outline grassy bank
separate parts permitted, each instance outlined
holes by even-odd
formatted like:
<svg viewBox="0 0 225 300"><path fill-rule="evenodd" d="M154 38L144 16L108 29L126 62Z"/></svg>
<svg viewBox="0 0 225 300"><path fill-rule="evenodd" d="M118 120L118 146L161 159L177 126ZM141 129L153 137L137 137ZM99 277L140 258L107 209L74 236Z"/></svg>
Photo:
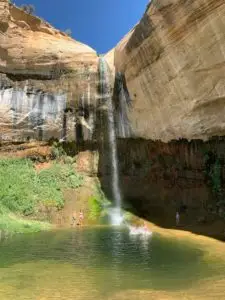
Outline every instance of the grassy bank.
<svg viewBox="0 0 225 300"><path fill-rule="evenodd" d="M38 231L48 227L47 223L32 221L32 219L37 219L37 216L40 216L40 211L43 211L51 209L60 209L64 206L63 190L67 188L76 188L80 186L82 182L82 178L74 172L73 165L69 163L57 162L52 163L49 167L38 172L36 171L34 163L28 159L0 159L0 229L12 232L23 232ZM44 217L40 218L45 221Z"/></svg>
<svg viewBox="0 0 225 300"><path fill-rule="evenodd" d="M36 232L44 230L47 230L51 228L51 225L48 223L29 220L26 220L21 217L19 217L9 212L8 213L0 214L0 231L14 233L21 233Z"/></svg>

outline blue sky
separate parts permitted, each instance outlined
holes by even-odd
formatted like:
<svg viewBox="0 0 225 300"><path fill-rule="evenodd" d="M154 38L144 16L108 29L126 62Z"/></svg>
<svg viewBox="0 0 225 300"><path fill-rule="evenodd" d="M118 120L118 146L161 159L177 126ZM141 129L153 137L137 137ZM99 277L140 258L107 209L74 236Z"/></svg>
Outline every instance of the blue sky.
<svg viewBox="0 0 225 300"><path fill-rule="evenodd" d="M87 44L93 48L99 53L104 53L113 48L126 33L136 24L143 14L149 0L29 0L13 0L12 2L19 6L22 4L33 4L36 9L36 14L44 19L57 28L61 30L71 29L73 38Z"/></svg>

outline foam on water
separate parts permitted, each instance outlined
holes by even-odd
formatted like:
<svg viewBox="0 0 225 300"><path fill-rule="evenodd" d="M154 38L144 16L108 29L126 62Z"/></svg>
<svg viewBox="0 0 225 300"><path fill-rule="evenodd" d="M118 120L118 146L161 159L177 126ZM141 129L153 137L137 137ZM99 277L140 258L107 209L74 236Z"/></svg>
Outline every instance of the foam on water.
<svg viewBox="0 0 225 300"><path fill-rule="evenodd" d="M143 227L128 226L129 230L129 234L132 235L138 235L147 236L151 236L152 234L152 232L147 229Z"/></svg>
<svg viewBox="0 0 225 300"><path fill-rule="evenodd" d="M120 208L113 208L109 210L110 220L112 225L117 226L121 225L123 223L124 219L123 213L122 212Z"/></svg>

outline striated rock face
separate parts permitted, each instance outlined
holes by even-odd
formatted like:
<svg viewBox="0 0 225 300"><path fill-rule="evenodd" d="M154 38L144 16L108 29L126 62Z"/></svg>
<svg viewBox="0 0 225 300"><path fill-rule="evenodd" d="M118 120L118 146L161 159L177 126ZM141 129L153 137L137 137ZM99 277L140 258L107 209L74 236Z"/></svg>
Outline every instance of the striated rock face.
<svg viewBox="0 0 225 300"><path fill-rule="evenodd" d="M182 229L213 236L224 239L225 186L224 165L225 107L225 2L221 0L152 0L148 6L142 19L122 40L113 50L108 53L105 57L115 76L114 97L115 105L119 107L120 113L125 103L125 115L131 128L128 134L118 136L123 138L118 140L118 147L121 187L123 196L124 206L135 213L164 227L175 227L175 217L176 211L180 211ZM100 154L100 172L103 189L110 195L109 187L111 179L106 154L103 150ZM123 84L118 84L118 78Z"/></svg>
<svg viewBox="0 0 225 300"><path fill-rule="evenodd" d="M53 27L39 18L28 14L13 5L9 4L7 0L0 0L0 120L1 134L0 139L21 141L28 139L46 140L52 137L70 140L76 140L78 135L85 139L91 138L94 119L91 107L95 106L97 66L98 58L96 52L88 46L78 42Z"/></svg>
<svg viewBox="0 0 225 300"><path fill-rule="evenodd" d="M221 0L192 0L188 1L178 0L152 0L139 24L116 46L114 64L117 72L124 73L127 85L132 101L132 106L129 111L129 119L131 123L134 136L149 139L160 139L164 141L182 138L192 139L196 138L207 139L212 136L225 135L225 34L225 23L224 19L225 11L225 2Z"/></svg>

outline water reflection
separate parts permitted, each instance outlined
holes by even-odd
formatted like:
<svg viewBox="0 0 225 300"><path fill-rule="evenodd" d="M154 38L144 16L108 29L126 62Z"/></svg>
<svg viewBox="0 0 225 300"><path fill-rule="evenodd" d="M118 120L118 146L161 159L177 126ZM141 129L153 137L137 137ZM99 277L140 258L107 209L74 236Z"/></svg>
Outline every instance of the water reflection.
<svg viewBox="0 0 225 300"><path fill-rule="evenodd" d="M112 277L113 283L118 289L120 286L120 281L121 283L120 277L121 279L120 268L119 269L121 263L122 265L123 257L122 253L123 247L122 231L114 231L112 237L112 252L111 250L112 256L111 265L112 273Z"/></svg>
<svg viewBox="0 0 225 300"><path fill-rule="evenodd" d="M20 294L22 299L42 299L33 297L34 291L42 290L44 299L70 299L82 300L93 299L110 299L112 295L133 290L165 290L173 292L182 289L186 289L198 284L199 280L225 275L224 268L217 268L217 263L212 266L204 262L202 249L170 239L166 239L156 234L148 237L144 236L130 236L127 228L114 228L89 229L79 228L75 230L23 235L0 242L0 299L17 299L15 294ZM7 289L10 285L11 296L6 298ZM65 298L53 297L55 291ZM223 264L218 261L219 266Z"/></svg>
<svg viewBox="0 0 225 300"><path fill-rule="evenodd" d="M151 248L151 243L152 235L142 235L141 237L141 241L142 249L144 256L146 256L150 254Z"/></svg>

